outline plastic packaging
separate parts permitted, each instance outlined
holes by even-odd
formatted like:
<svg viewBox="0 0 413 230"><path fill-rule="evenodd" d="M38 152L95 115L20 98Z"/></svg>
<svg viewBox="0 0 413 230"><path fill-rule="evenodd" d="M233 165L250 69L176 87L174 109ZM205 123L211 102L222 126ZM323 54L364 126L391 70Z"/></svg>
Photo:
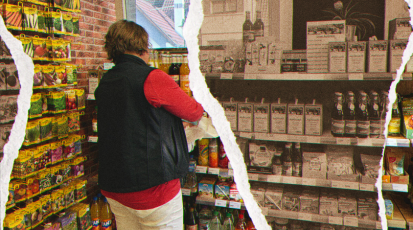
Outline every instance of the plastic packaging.
<svg viewBox="0 0 413 230"><path fill-rule="evenodd" d="M101 222L101 230L112 230L112 213L110 209L109 204L107 201L106 197L103 197L103 203L101 207L100 206L99 218Z"/></svg>
<svg viewBox="0 0 413 230"><path fill-rule="evenodd" d="M99 209L98 198L95 196L93 199L93 203L92 203L90 211L92 222L92 230L100 230L100 219L99 214L100 210Z"/></svg>

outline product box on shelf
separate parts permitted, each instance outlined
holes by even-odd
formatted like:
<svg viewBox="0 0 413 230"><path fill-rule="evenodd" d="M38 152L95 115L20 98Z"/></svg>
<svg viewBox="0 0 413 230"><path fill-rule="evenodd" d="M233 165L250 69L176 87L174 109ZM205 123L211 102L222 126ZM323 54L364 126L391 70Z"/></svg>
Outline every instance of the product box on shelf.
<svg viewBox="0 0 413 230"><path fill-rule="evenodd" d="M212 46L202 46L201 45L199 54L200 62L200 69L202 73L219 73L223 72L224 65L225 49L222 45L218 45L216 46L210 45Z"/></svg>
<svg viewBox="0 0 413 230"><path fill-rule="evenodd" d="M327 160L326 153L322 152L303 151L303 177L308 178L313 178L326 179L327 171Z"/></svg>
<svg viewBox="0 0 413 230"><path fill-rule="evenodd" d="M376 197L366 195L361 193L357 199L357 208L358 218L361 219L372 220L376 221L378 217L378 204L375 198Z"/></svg>
<svg viewBox="0 0 413 230"><path fill-rule="evenodd" d="M346 24L345 20L335 20L331 21L307 21L307 61L308 63L307 68L307 72L312 73L324 73L328 72L329 46L329 42L345 42L346 38L345 33Z"/></svg>
<svg viewBox="0 0 413 230"><path fill-rule="evenodd" d="M264 103L264 98L263 98L260 103L255 103L254 106L254 132L262 132L267 133L269 132L270 112L270 104L268 103Z"/></svg>
<svg viewBox="0 0 413 230"><path fill-rule="evenodd" d="M232 200L238 202L243 202L243 200L237 189L236 183L232 183L230 189L230 200Z"/></svg>
<svg viewBox="0 0 413 230"><path fill-rule="evenodd" d="M300 200L300 212L307 213L319 214L319 196L320 196L318 188L305 188L302 192L299 198Z"/></svg>
<svg viewBox="0 0 413 230"><path fill-rule="evenodd" d="M214 198L214 186L216 182L216 177L206 176L201 179L201 180L198 184L198 188L199 196L202 197L210 198Z"/></svg>
<svg viewBox="0 0 413 230"><path fill-rule="evenodd" d="M386 218L387 220L391 220L393 219L394 211L394 207L393 203L390 198L386 195L384 193L383 197L385 205L385 212Z"/></svg>
<svg viewBox="0 0 413 230"><path fill-rule="evenodd" d="M225 115L227 119L230 124L232 131L237 131L238 121L237 123L238 118L238 114L237 103L235 102L234 101L232 97L231 97L229 102L222 102L222 106L225 112Z"/></svg>
<svg viewBox="0 0 413 230"><path fill-rule="evenodd" d="M347 58L347 43L345 42L329 42L329 72L332 73L343 73L347 72L347 62L346 64Z"/></svg>
<svg viewBox="0 0 413 230"><path fill-rule="evenodd" d="M368 42L368 51L367 62L368 72L387 72L387 63L388 45L388 41L382 40L373 40Z"/></svg>
<svg viewBox="0 0 413 230"><path fill-rule="evenodd" d="M389 72L395 72L400 68L402 61L403 53L406 48L407 44L407 40L390 40L389 43Z"/></svg>
<svg viewBox="0 0 413 230"><path fill-rule="evenodd" d="M287 131L287 104L285 103L281 103L281 99L279 97L277 103L272 103L271 106L271 133L276 133L285 134Z"/></svg>
<svg viewBox="0 0 413 230"><path fill-rule="evenodd" d="M272 142L250 142L249 145L249 156L250 166L255 166L269 168L267 169L271 172L272 163L272 159L274 155L276 150L276 145Z"/></svg>
<svg viewBox="0 0 413 230"><path fill-rule="evenodd" d="M355 196L350 193L342 191L339 191L338 194L338 214L344 217L357 217L357 200Z"/></svg>
<svg viewBox="0 0 413 230"><path fill-rule="evenodd" d="M347 45L347 72L352 73L364 73L366 69L366 58L367 42L363 41L358 41L354 42L348 42Z"/></svg>
<svg viewBox="0 0 413 230"><path fill-rule="evenodd" d="M406 171L404 174L405 175L395 176L391 175L390 178L391 183L404 184L409 184L409 175Z"/></svg>
<svg viewBox="0 0 413 230"><path fill-rule="evenodd" d="M282 51L288 47L288 44L276 41L275 37L258 37L255 41L247 44L246 49L246 58L245 73L248 74L252 73L255 74L273 74L280 73L280 66Z"/></svg>
<svg viewBox="0 0 413 230"><path fill-rule="evenodd" d="M413 97L405 96L407 97L402 97L402 101L400 106L402 114L401 124L400 125L401 129L400 131L403 136L408 139L412 139L413 137Z"/></svg>
<svg viewBox="0 0 413 230"><path fill-rule="evenodd" d="M295 99L295 103L289 103L288 106L288 122L287 126L288 132L286 133L290 134L303 135L304 133L304 104L300 103L298 103L298 99Z"/></svg>
<svg viewBox="0 0 413 230"><path fill-rule="evenodd" d="M327 161L327 179L344 181L357 182L359 178L359 174L355 173L355 168L353 160L353 150L351 147L343 146L334 146L328 145L326 149Z"/></svg>
<svg viewBox="0 0 413 230"><path fill-rule="evenodd" d="M378 173L381 168L380 164L382 156L380 155L360 154L361 160L361 162L363 166L363 171L361 177L361 181L359 182L364 183L375 184L378 178Z"/></svg>
<svg viewBox="0 0 413 230"><path fill-rule="evenodd" d="M321 215L336 216L340 216L338 212L338 199L337 194L335 191L331 190L326 191L322 190L320 194L319 213Z"/></svg>
<svg viewBox="0 0 413 230"><path fill-rule="evenodd" d="M412 31L412 28L409 21L410 21L410 18L406 17L407 18L396 18L392 20L389 21L389 25L388 40L399 39L408 39Z"/></svg>
<svg viewBox="0 0 413 230"><path fill-rule="evenodd" d="M316 104L315 98L312 104L305 104L305 135L322 135L323 129L323 108L322 104Z"/></svg>
<svg viewBox="0 0 413 230"><path fill-rule="evenodd" d="M282 210L299 212L298 211L300 210L300 197L301 191L296 189L295 187L290 186L286 186L284 187L283 196L283 206Z"/></svg>
<svg viewBox="0 0 413 230"><path fill-rule="evenodd" d="M216 199L229 200L230 198L230 190L231 184L230 182L218 181L215 185L215 197Z"/></svg>
<svg viewBox="0 0 413 230"><path fill-rule="evenodd" d="M281 61L281 72L306 72L307 70L307 56L306 50L283 50Z"/></svg>
<svg viewBox="0 0 413 230"><path fill-rule="evenodd" d="M272 184L268 185L264 195L264 206L270 209L279 210L283 210L283 192L284 186L282 185L281 185Z"/></svg>
<svg viewBox="0 0 413 230"><path fill-rule="evenodd" d="M253 130L253 117L254 119L253 112L253 103L249 103L248 100L248 98L247 97L244 103L238 103L238 131L243 132L252 132Z"/></svg>
<svg viewBox="0 0 413 230"><path fill-rule="evenodd" d="M266 185L265 184L261 184L253 181L254 182L250 182L251 186L251 193L253 196L255 200L259 205L259 206L264 207L265 203L264 201L265 197L265 190Z"/></svg>

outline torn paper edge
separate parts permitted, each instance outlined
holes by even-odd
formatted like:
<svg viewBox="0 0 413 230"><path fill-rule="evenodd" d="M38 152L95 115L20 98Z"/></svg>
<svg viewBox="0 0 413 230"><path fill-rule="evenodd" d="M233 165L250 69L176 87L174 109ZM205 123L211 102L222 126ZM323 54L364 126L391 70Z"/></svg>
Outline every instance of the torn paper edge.
<svg viewBox="0 0 413 230"><path fill-rule="evenodd" d="M8 199L10 178L14 161L18 156L19 150L23 142L28 118L28 111L30 107L30 100L32 95L32 91L34 70L34 65L32 60L23 50L22 43L17 39L7 30L2 17L0 17L0 36L10 50L12 57L17 68L20 85L20 91L17 100L17 106L18 108L14 123L9 138L9 140L4 147L4 155L3 159L0 163L0 229L3 229L3 223L6 213L6 204Z"/></svg>
<svg viewBox="0 0 413 230"><path fill-rule="evenodd" d="M199 51L198 40L198 34L202 24L203 18L202 0L191 0L189 11L183 31L187 46L189 64L191 71L189 76L190 82L190 88L192 91L195 99L202 104L206 112L211 116L212 122L218 133L224 145L224 148L234 173L234 179L238 190L243 199L249 214L257 230L270 230L271 228L268 224L266 218L261 212L261 210L250 192L250 185L248 181L248 176L243 156L236 142L236 139L225 116L224 110L216 99L211 94L206 84L205 78L200 71L199 66L200 66L198 56Z"/></svg>
<svg viewBox="0 0 413 230"><path fill-rule="evenodd" d="M388 126L390 122L392 114L392 106L395 102L397 97L396 90L397 85L400 81L403 73L405 69L406 65L413 53L413 33L411 33L409 37L408 42L406 48L403 53L402 62L400 67L397 71L397 74L395 80L391 84L389 91L389 103L387 106L386 123L384 131L386 141L388 136ZM379 172L378 179L375 185L376 185L378 193L379 214L381 221L382 229L387 229L388 225L385 213L385 207L382 190L382 180L383 164L385 160L384 155L387 141L385 142L382 151L381 169ZM410 7L409 11L410 17L410 25L413 25L413 21L412 16L413 16L412 1L410 0L405 0Z"/></svg>

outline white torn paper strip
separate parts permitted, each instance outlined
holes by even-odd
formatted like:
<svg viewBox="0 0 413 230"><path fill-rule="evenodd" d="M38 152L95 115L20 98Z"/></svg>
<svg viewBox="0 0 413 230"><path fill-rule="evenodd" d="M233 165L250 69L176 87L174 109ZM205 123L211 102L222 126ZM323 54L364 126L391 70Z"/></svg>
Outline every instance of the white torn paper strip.
<svg viewBox="0 0 413 230"><path fill-rule="evenodd" d="M14 161L17 158L19 150L23 142L25 135L26 126L28 118L28 111L30 107L30 99L32 95L32 91L34 70L34 65L31 58L26 54L24 52L21 42L14 37L7 29L5 25L2 17L0 17L0 36L10 50L12 56L17 69L21 88L18 97L18 112L15 119L8 142L4 147L4 157L0 164L0 229L3 229L3 222L6 212L6 204L9 194L9 189L10 177Z"/></svg>
<svg viewBox="0 0 413 230"><path fill-rule="evenodd" d="M268 224L264 215L262 215L261 210L251 194L248 180L248 176L242 153L237 145L235 137L225 116L224 111L219 102L212 96L207 87L205 80L200 71L199 66L200 66L198 56L199 50L198 37L198 33L203 21L202 0L191 0L189 12L184 28L184 36L188 50L188 58L191 71L189 76L190 82L190 87L196 100L202 104L205 110L212 117L212 122L224 145L225 151L233 169L234 175L234 179L240 194L242 197L249 214L257 230L270 230L271 228Z"/></svg>
<svg viewBox="0 0 413 230"><path fill-rule="evenodd" d="M391 84L389 92L389 103L387 108L386 121L384 132L385 137L387 138L388 130L388 126L391 119L392 111L392 106L395 102L397 97L396 92L397 83L398 84L405 69L406 65L413 53L413 33L411 33L408 42L407 46L403 53L402 62L400 67L397 71L397 75L395 80ZM382 224L382 229L387 229L387 221L385 213L385 206L382 194L382 170L379 171L378 179L376 183L377 190L378 191L379 214ZM405 0L408 4L410 8L409 10L410 18L411 18L410 22L411 26L413 23L412 19L413 13L413 0ZM384 144L382 153L381 168L383 167L384 160L385 144Z"/></svg>

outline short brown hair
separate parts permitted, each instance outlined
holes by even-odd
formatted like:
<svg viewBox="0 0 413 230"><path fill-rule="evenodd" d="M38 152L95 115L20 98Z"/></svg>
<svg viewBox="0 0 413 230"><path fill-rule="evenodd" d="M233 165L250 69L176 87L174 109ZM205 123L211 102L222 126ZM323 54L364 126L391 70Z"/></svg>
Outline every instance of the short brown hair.
<svg viewBox="0 0 413 230"><path fill-rule="evenodd" d="M143 27L139 25L134 22L125 20L119 20L110 26L108 31L105 37L105 45L104 47L108 55L108 59L112 60L115 64L118 58L118 57L128 51L137 53L137 54L141 55L145 52L147 52L149 43L148 40L148 34Z"/></svg>

